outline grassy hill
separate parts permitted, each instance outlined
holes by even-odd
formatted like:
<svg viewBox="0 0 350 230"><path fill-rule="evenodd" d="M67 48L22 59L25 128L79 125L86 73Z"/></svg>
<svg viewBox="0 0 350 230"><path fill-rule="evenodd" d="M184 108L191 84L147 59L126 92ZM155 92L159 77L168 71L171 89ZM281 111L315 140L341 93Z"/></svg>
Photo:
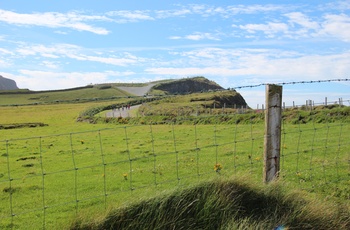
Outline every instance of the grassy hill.
<svg viewBox="0 0 350 230"><path fill-rule="evenodd" d="M166 80L147 83L106 83L59 90L37 91L32 91L27 89L9 90L0 90L0 106L7 105L28 105L43 104L66 103L75 103L91 101L102 101L115 100L122 97L133 97L138 95L137 88L143 89L149 85L153 85L149 91L149 94L154 95L171 95L179 93L182 94L187 93L200 92L216 89L223 89L222 87L211 81L202 77L196 77L194 78L189 78L177 80ZM193 89L192 92L189 91L189 88Z"/></svg>
<svg viewBox="0 0 350 230"><path fill-rule="evenodd" d="M342 210L338 210L326 203L322 203L314 199L307 199L299 193L291 191L286 192L281 184L272 184L266 186L246 184L241 180L220 180L210 181L185 189L180 189L170 193L141 201L127 206L110 211L106 216L97 217L82 216L74 221L69 228L74 230L83 229L89 230L100 229L202 229L273 229L279 226L283 229L350 229L350 221L348 216L349 208L344 206Z"/></svg>
<svg viewBox="0 0 350 230"><path fill-rule="evenodd" d="M13 91L0 91L0 105L18 105L41 104L66 103L72 103L92 101L105 100L112 100L121 97L126 97L132 95L130 94L117 88L117 87L113 85L104 84L102 85L94 85L69 89L60 90L44 91L15 90Z"/></svg>

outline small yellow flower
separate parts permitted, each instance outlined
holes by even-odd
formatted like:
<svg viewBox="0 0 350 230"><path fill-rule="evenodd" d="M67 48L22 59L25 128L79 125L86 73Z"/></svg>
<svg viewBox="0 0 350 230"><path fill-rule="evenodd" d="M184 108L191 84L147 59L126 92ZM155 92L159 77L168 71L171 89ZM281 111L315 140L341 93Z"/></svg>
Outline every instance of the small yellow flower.
<svg viewBox="0 0 350 230"><path fill-rule="evenodd" d="M221 164L218 163L214 165L214 171L219 172L220 172L220 171L222 168Z"/></svg>
<svg viewBox="0 0 350 230"><path fill-rule="evenodd" d="M128 174L127 173L123 173L124 180L128 180Z"/></svg>

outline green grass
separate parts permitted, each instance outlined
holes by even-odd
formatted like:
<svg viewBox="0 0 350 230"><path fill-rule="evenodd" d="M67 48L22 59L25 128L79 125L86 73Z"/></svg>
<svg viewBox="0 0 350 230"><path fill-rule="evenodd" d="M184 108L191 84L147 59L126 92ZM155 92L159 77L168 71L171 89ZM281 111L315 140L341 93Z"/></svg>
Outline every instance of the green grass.
<svg viewBox="0 0 350 230"><path fill-rule="evenodd" d="M188 184L209 178L217 174L214 170L214 165L219 162L223 168L219 174L223 177L231 175L250 174L249 179L253 182L261 181L263 144L263 124L246 125L242 124L234 126L221 125L213 126L197 125L199 126L187 125L177 126L167 125L116 127L99 131L84 131L63 135L55 135L1 142L0 151L2 155L0 159L2 179L0 184L2 204L2 215L7 216L1 226L6 227L11 222L9 206L11 197L13 211L16 215L13 220L16 228L27 225L26 218L27 215L34 229L42 225L43 213L45 209L45 223L48 228L54 228L56 224L89 207L96 213L111 205L122 204L124 194L137 194L147 190L170 189L180 184ZM346 180L348 174L347 151L348 127L344 127L339 150L339 129L332 127L330 131L335 137L328 136L328 142L337 140L336 144L327 146L328 154L324 155L324 148L312 150L308 142L314 134L305 130L313 130L311 125L304 125L301 138L298 126L291 125L287 131L288 135L284 143L282 170L282 181L288 181L294 187L299 187L315 194L325 194L331 199L349 200L349 186ZM324 141L327 132L321 124L317 129L318 141ZM11 173L11 183L8 179L8 166ZM128 199L138 199L136 195ZM308 174L312 170L312 178ZM301 139L300 145L295 144ZM56 218L57 222L52 221Z"/></svg>
<svg viewBox="0 0 350 230"><path fill-rule="evenodd" d="M246 106L244 101L242 101L240 96L237 92L233 91L224 91L220 92L214 92L196 93L187 95L171 96L158 100L148 103L141 108L140 111L142 113L146 116L153 116L157 115L168 116L172 117L175 116L186 116L216 114L230 114L236 113L237 110L233 108L241 108L242 104ZM238 103L235 105L231 103Z"/></svg>
<svg viewBox="0 0 350 230"><path fill-rule="evenodd" d="M136 125L122 126L111 123L96 123L76 122L77 117L83 111L102 106L108 106L116 102L61 104L9 107L1 107L0 124L7 124L33 122L41 122L49 125L43 127L0 130L0 228L26 229L41 229L44 225L48 229L63 229L80 213L87 213L90 217L127 203L147 199L162 191L172 190L174 187L197 183L215 177L225 178L243 175L247 183L258 184L262 181L264 124L258 119L251 119L252 114L246 115L234 115L232 124L216 125L173 125L169 123L164 125ZM316 198L336 208L342 202L345 208L349 206L349 141L350 129L347 120L338 119L341 113L346 114L346 108L333 108L338 110L323 110L319 113L290 111L296 115L284 117L290 122L284 124L282 137L281 180L286 188L302 190L305 198ZM249 216L237 222L226 219L230 225L245 223L249 225L273 226L274 222L264 221L257 223ZM322 206L316 206L314 211L317 216L324 212ZM213 170L217 162L223 167L219 174ZM223 116L213 116L213 120L221 119ZM295 117L300 122L294 122Z"/></svg>
<svg viewBox="0 0 350 230"><path fill-rule="evenodd" d="M0 94L0 105L17 105L40 104L67 103L67 102L74 103L105 100L118 99L122 97L127 97L131 95L119 89L113 85L109 85L111 86L106 88L102 85L98 85L89 87L65 90L47 91L27 91L19 93L4 92Z"/></svg>
<svg viewBox="0 0 350 230"><path fill-rule="evenodd" d="M283 226L289 229L346 229L350 228L349 212L348 208L343 209L331 207L314 199L306 199L303 193L292 191L287 191L282 183L274 183L267 186L244 182L242 179L238 180L216 178L196 185L180 189L127 205L108 212L105 216L99 215L97 219L92 218L85 214L76 219L71 225L70 229L185 229L273 229L278 226Z"/></svg>

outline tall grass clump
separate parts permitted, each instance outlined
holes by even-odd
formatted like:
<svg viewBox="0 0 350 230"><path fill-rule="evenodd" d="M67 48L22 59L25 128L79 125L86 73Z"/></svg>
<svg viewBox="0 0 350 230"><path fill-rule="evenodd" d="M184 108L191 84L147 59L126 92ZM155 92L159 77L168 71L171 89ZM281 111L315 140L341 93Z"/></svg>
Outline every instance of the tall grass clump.
<svg viewBox="0 0 350 230"><path fill-rule="evenodd" d="M349 229L350 223L348 212L350 207L330 206L315 199L305 198L302 193L287 191L278 182L267 185L248 184L238 180L228 179L224 180L220 179L201 183L185 189L179 189L167 194L144 200L122 208L111 211L101 220L95 221L90 217L80 217L73 222L69 229L176 229L272 229L277 226L283 226L289 229Z"/></svg>

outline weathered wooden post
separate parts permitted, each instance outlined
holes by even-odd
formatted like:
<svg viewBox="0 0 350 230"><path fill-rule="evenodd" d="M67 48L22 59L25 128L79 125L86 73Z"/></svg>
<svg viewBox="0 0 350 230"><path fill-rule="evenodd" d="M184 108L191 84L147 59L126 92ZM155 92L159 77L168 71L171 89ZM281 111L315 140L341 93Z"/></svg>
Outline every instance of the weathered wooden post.
<svg viewBox="0 0 350 230"><path fill-rule="evenodd" d="M282 90L282 86L276 85L266 85L266 99L265 122L265 126L264 149L264 160L263 179L266 183L278 178L280 169L280 157L281 135L281 122L282 118L281 114Z"/></svg>

